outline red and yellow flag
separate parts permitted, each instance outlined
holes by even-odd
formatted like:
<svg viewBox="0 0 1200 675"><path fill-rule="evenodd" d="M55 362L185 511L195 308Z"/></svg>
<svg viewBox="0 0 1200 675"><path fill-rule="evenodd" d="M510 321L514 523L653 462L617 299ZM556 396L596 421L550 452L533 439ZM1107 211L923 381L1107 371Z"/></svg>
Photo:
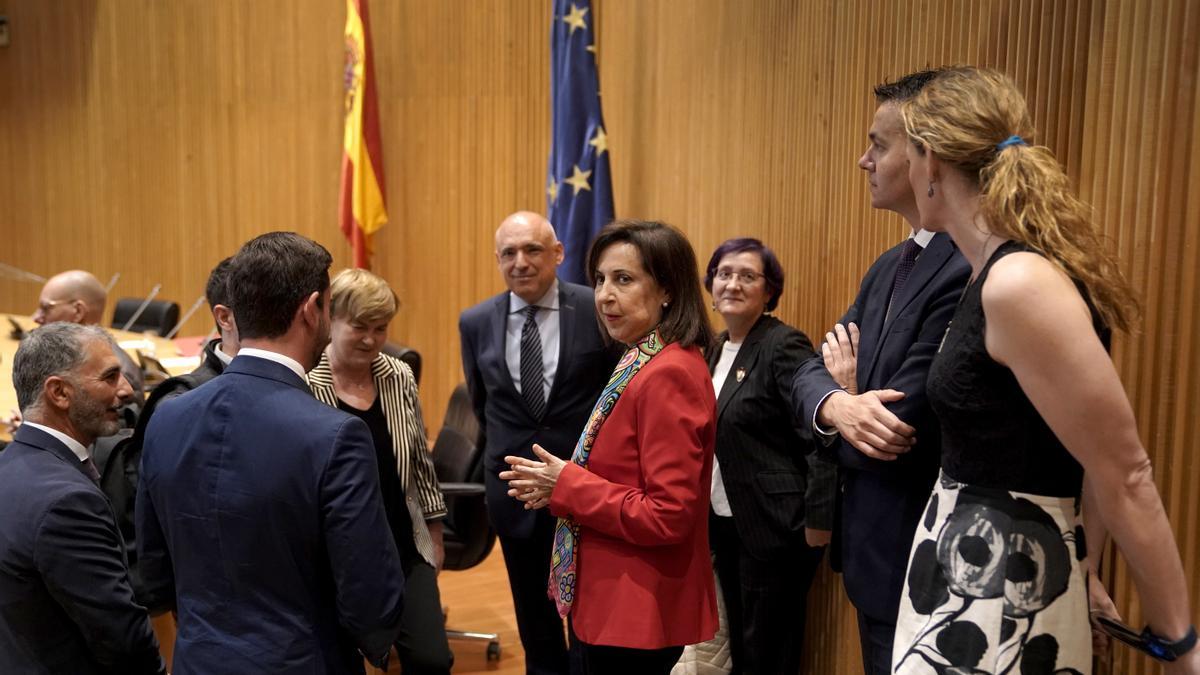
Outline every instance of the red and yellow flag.
<svg viewBox="0 0 1200 675"><path fill-rule="evenodd" d="M369 268L369 257L372 252L372 234L388 223L376 87L369 24L367 0L346 0L347 16L345 31L344 104L345 119L339 212L339 225L351 243L356 267Z"/></svg>

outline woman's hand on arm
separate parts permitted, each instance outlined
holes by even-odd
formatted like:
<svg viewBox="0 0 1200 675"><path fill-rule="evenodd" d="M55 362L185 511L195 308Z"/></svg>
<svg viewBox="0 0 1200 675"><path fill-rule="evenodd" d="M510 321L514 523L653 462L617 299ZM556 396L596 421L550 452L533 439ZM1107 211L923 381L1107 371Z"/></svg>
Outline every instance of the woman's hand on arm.
<svg viewBox="0 0 1200 675"><path fill-rule="evenodd" d="M537 509L547 506L554 488L566 462L547 451L538 444L533 444L532 449L540 461L514 456L505 456L505 462L509 464L510 469L499 474L499 478L509 483L508 495L522 501L527 509Z"/></svg>

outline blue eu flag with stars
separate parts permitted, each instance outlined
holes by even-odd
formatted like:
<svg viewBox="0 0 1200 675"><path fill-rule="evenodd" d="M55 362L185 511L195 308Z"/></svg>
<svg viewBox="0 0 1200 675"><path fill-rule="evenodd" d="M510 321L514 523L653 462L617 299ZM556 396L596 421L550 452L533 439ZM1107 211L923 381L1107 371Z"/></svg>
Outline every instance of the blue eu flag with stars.
<svg viewBox="0 0 1200 675"><path fill-rule="evenodd" d="M599 83L596 65L594 21L590 0L555 0L551 37L551 94L553 133L547 180L548 217L565 249L564 260L559 269L560 278L577 283L586 283L585 260L588 247L599 230L613 219L614 212L607 141L600 104Z"/></svg>

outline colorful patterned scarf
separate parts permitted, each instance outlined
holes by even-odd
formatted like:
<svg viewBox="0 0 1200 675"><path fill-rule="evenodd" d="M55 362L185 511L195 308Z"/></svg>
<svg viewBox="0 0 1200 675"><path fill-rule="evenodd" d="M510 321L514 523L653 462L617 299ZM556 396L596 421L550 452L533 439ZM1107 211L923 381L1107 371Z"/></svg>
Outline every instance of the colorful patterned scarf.
<svg viewBox="0 0 1200 675"><path fill-rule="evenodd" d="M627 386L640 369L665 347L654 330L626 352L617 365L608 383L602 392L585 426L572 456L572 461L586 469L592 448L602 426ZM558 518L552 554L548 593L555 602L559 615L565 618L570 611L573 602L576 577L576 553L580 534L578 524L568 518Z"/></svg>

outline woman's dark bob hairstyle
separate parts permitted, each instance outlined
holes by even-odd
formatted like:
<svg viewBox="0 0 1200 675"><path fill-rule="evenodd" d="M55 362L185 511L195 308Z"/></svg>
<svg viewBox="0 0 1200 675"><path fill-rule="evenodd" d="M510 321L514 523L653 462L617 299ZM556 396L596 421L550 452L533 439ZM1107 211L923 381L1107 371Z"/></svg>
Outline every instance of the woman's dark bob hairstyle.
<svg viewBox="0 0 1200 675"><path fill-rule="evenodd" d="M679 230L663 222L632 220L617 220L604 227L592 243L587 256L587 274L589 282L594 288L597 268L602 253L614 244L629 243L639 252L644 269L667 294L670 299L658 327L659 335L665 344L678 342L683 346L695 346L705 350L710 346L713 338L703 300L695 254L688 240Z"/></svg>
<svg viewBox="0 0 1200 675"><path fill-rule="evenodd" d="M758 253L761 261L763 273L769 296L765 306L765 312L771 312L776 308L784 287L784 271L773 251L762 243L759 239L746 237L730 239L722 243L713 253L708 263L704 283L706 289L711 294L713 281L721 260L728 255L746 252Z"/></svg>

